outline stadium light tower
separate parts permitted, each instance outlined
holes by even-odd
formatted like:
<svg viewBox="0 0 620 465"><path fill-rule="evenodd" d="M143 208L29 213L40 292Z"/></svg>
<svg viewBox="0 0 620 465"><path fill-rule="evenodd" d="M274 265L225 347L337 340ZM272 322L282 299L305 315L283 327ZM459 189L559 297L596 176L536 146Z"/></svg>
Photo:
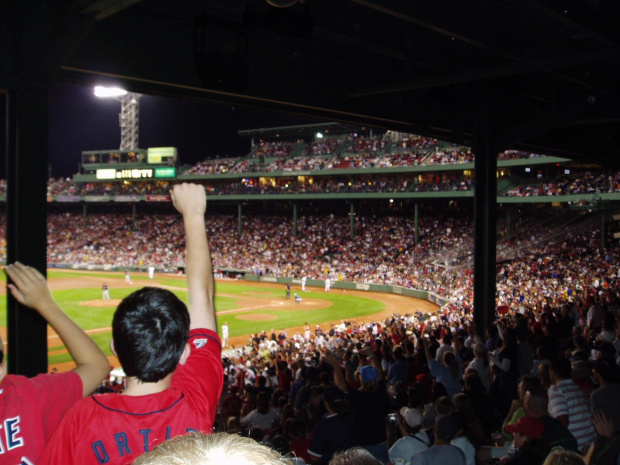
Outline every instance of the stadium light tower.
<svg viewBox="0 0 620 465"><path fill-rule="evenodd" d="M134 150L139 148L139 100L142 95L137 93L132 93L117 87L110 87L96 86L94 92L95 96L102 98L114 98L121 102L121 112L119 116L119 123L121 130L121 137L120 150Z"/></svg>

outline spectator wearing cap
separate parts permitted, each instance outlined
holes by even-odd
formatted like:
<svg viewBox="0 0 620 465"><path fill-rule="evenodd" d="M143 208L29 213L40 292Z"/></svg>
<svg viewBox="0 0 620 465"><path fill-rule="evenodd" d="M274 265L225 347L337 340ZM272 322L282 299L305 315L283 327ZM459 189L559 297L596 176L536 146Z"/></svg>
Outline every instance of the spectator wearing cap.
<svg viewBox="0 0 620 465"><path fill-rule="evenodd" d="M354 445L354 441L353 432L355 427L349 414L348 402L346 401L344 392L335 386L328 386L323 393L323 402L328 414L324 419L315 426L313 437L308 449L310 455L320 459L320 463L324 465L328 464L336 452L348 449Z"/></svg>
<svg viewBox="0 0 620 465"><path fill-rule="evenodd" d="M593 392L590 397L591 412L603 411L607 419L612 420L614 427L614 435L620 432L620 395L620 368L613 362L606 360L598 360L593 363L592 371L594 380L600 387Z"/></svg>
<svg viewBox="0 0 620 465"><path fill-rule="evenodd" d="M545 402L547 402L547 397L546 392L542 387L541 381L534 375L529 374L521 377L518 382L518 388L519 398L512 401L511 407L502 425L502 431L505 437L509 439L513 439L512 434L507 431L507 426L514 425L522 418L526 416L525 403L525 398L528 392L536 390L544 392ZM499 459L507 457L510 450L514 448L515 445L498 447L483 446L478 449L477 454L477 461L481 464L488 464L492 462L492 459ZM571 434L564 427L568 435Z"/></svg>
<svg viewBox="0 0 620 465"><path fill-rule="evenodd" d="M389 460L387 434L385 422L389 409L389 398L385 381L379 377L380 367L377 357L369 353L366 354L372 365L363 365L358 368L356 375L362 387L358 390L347 386L338 361L332 353L326 357L334 369L334 383L341 391L346 392L349 403L352 420L356 426L354 438L355 445L366 450L383 463L387 464ZM366 352L370 352L370 348L365 348Z"/></svg>
<svg viewBox="0 0 620 465"><path fill-rule="evenodd" d="M402 436L398 441L396 441L389 451L390 462L393 464L409 464L413 456L429 448L430 446L430 439L424 430L422 430L422 414L416 409L404 407L397 413L397 424Z"/></svg>
<svg viewBox="0 0 620 465"><path fill-rule="evenodd" d="M562 422L548 415L549 401L548 392L544 389L539 387L537 388L532 388L526 392L524 399L524 408L526 416L539 419L543 424L545 428L542 436L551 448L557 447L561 447L568 450L577 451L577 442L574 436Z"/></svg>
<svg viewBox="0 0 620 465"><path fill-rule="evenodd" d="M467 465L465 454L459 448L450 444L450 441L455 438L459 430L458 421L451 415L443 415L437 419L434 430L435 444L431 447L415 455L410 462L411 465L437 465L441 464L460 465Z"/></svg>
<svg viewBox="0 0 620 465"><path fill-rule="evenodd" d="M516 453L505 462L504 465L541 465L544 461L550 449L548 444L543 437L545 427L539 418L524 416L515 423L506 427L506 431L513 435L516 448Z"/></svg>
<svg viewBox="0 0 620 465"><path fill-rule="evenodd" d="M594 345L594 360L607 360L611 362L615 364L617 355L616 350L613 344L609 342L600 340Z"/></svg>
<svg viewBox="0 0 620 465"><path fill-rule="evenodd" d="M589 402L584 392L572 381L572 369L570 361L564 358L558 358L552 362L550 372L552 385L549 389L549 414L563 423L571 432L577 441L580 450L596 441L597 435L593 425Z"/></svg>
<svg viewBox="0 0 620 465"><path fill-rule="evenodd" d="M473 353L475 358L467 365L467 370L474 369L478 375L487 393L489 392L490 388L489 360L488 351L484 343L480 341L474 345Z"/></svg>
<svg viewBox="0 0 620 465"><path fill-rule="evenodd" d="M615 334L612 328L611 323L606 320L603 323L602 329L598 336L598 339L606 342L613 343L613 342L615 338Z"/></svg>

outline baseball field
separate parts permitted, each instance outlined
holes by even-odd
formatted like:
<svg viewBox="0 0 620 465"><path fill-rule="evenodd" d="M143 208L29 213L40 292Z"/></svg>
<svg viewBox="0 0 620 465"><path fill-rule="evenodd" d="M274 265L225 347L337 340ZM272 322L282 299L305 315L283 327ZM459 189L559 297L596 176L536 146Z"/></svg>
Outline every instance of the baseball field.
<svg viewBox="0 0 620 465"><path fill-rule="evenodd" d="M313 327L327 328L333 323L339 323L344 319L361 322L380 321L396 312L402 315L418 311L429 312L436 310L437 306L427 301L398 295L339 289L333 288L329 293L318 287L307 287L304 293L299 286L292 286L292 296L296 291L302 299L300 303L285 298L286 292L285 285L227 280L216 280L216 292L215 303L219 328L226 321L229 327L229 346L238 348L246 345L251 334L256 332L286 329L289 337L296 333L303 334L305 322ZM185 277L158 273L151 281L145 273L131 273L131 284L126 283L124 275L118 272L92 272L50 269L48 273L48 283L54 298L65 312L89 334L109 357L112 367L120 366L110 349L112 315L120 300L133 291L145 286L166 287L187 303ZM48 327L48 353L50 370L65 371L75 367L63 344L52 329ZM0 298L0 335L6 345L6 298ZM109 286L111 301L103 301L101 288L104 282ZM0 296L6 295L5 274L1 273Z"/></svg>

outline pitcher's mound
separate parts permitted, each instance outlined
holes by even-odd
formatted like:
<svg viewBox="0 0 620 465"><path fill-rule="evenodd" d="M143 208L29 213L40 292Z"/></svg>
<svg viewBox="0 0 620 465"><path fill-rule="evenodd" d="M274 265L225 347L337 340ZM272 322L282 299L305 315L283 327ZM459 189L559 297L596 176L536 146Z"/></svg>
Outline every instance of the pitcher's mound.
<svg viewBox="0 0 620 465"><path fill-rule="evenodd" d="M120 299L112 299L108 301L98 300L94 300L79 302L80 307L81 306L90 307L115 307L119 305L121 301Z"/></svg>

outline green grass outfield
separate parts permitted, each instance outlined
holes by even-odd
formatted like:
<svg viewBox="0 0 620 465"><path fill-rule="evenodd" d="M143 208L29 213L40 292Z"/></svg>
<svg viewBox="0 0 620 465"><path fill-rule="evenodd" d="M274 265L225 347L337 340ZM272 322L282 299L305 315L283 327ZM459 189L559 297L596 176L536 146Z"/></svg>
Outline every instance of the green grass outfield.
<svg viewBox="0 0 620 465"><path fill-rule="evenodd" d="M341 293L305 292L301 294L303 298L327 301L332 304L324 308L311 308L303 310L291 300L284 300L284 287L274 288L267 285L249 284L244 281L218 282L216 286L215 308L217 313L240 309L240 301L255 298L283 302L277 310L270 306L260 309L260 300L248 310L218 316L218 326L228 321L230 337L249 334L266 330L287 328L309 324L316 324L348 318L356 318L384 311L385 304L376 300ZM101 300L101 290L99 286L76 289L57 290L52 292L54 298L68 315L85 331L93 330L90 335L107 355L112 355L109 346L111 336L110 327L115 306L105 307L95 307L81 306L80 302ZM186 281L182 279L157 276L154 283L145 275L140 275L134 273L131 278L135 285L118 287L111 284L110 293L111 299L121 299L130 293L146 285L156 285L173 287L172 291L183 301L187 303ZM107 273L49 270L47 279L51 282L59 278L97 278L103 280L119 279L119 274L113 275ZM49 350L49 365L71 361L70 356L66 353L56 353L65 347L57 343L58 339L51 339ZM268 320L251 321L238 318L245 315L260 314L276 317ZM0 326L6 326L6 298L0 298ZM0 280L5 287L5 278L2 272Z"/></svg>

